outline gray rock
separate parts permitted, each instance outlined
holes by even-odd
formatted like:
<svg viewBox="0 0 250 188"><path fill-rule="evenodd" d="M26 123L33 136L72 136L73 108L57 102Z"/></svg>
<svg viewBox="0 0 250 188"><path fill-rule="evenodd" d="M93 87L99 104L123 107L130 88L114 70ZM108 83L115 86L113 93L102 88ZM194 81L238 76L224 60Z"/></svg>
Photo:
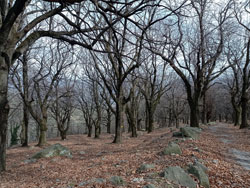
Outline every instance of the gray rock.
<svg viewBox="0 0 250 188"><path fill-rule="evenodd" d="M72 156L71 151L67 148L58 143L53 145L52 145L38 152L31 157L32 159L36 159L52 157L59 156L64 156L72 158Z"/></svg>
<svg viewBox="0 0 250 188"><path fill-rule="evenodd" d="M78 184L78 186L84 186L90 184L101 184L106 183L106 180L102 178L93 178L93 179L86 181L84 181Z"/></svg>
<svg viewBox="0 0 250 188"><path fill-rule="evenodd" d="M181 155L182 153L181 149L180 149L179 145L173 142L170 142L168 145L168 147L164 149L162 153L165 155L177 154Z"/></svg>
<svg viewBox="0 0 250 188"><path fill-rule="evenodd" d="M88 184L90 184L86 181L82 182L80 182L78 186L84 186Z"/></svg>
<svg viewBox="0 0 250 188"><path fill-rule="evenodd" d="M122 186L126 184L122 177L118 176L113 176L110 178L110 182L114 185L117 186Z"/></svg>
<svg viewBox="0 0 250 188"><path fill-rule="evenodd" d="M86 152L84 151L80 151L79 154L82 155L86 154Z"/></svg>
<svg viewBox="0 0 250 188"><path fill-rule="evenodd" d="M106 183L106 180L102 178L95 178L93 181L93 183L101 184Z"/></svg>
<svg viewBox="0 0 250 188"><path fill-rule="evenodd" d="M183 137L183 134L180 132L174 132L173 135L173 137Z"/></svg>
<svg viewBox="0 0 250 188"><path fill-rule="evenodd" d="M197 146L196 148L195 146L194 151L201 152L201 151Z"/></svg>
<svg viewBox="0 0 250 188"><path fill-rule="evenodd" d="M59 161L58 160L57 158L54 158L50 161L55 162Z"/></svg>
<svg viewBox="0 0 250 188"><path fill-rule="evenodd" d="M153 164L142 164L137 170L137 172L142 173L142 172L146 172L147 170L155 168L155 165Z"/></svg>
<svg viewBox="0 0 250 188"><path fill-rule="evenodd" d="M143 177L139 178L134 178L132 181L136 183L139 183L144 181Z"/></svg>
<svg viewBox="0 0 250 188"><path fill-rule="evenodd" d="M193 165L189 167L188 171L189 173L194 175L199 179L200 183L200 185L201 185L206 188L210 188L210 186L208 176L205 172L201 166L195 165Z"/></svg>
<svg viewBox="0 0 250 188"><path fill-rule="evenodd" d="M158 188L154 185L152 184L148 184L144 186L142 187L144 188Z"/></svg>
<svg viewBox="0 0 250 188"><path fill-rule="evenodd" d="M181 128L180 129L181 133L186 137L187 137L194 139L198 139L199 137L200 132L201 134L201 130L200 128L192 127L183 127Z"/></svg>
<svg viewBox="0 0 250 188"><path fill-rule="evenodd" d="M28 159L24 161L25 164L34 163L38 160L35 159Z"/></svg>
<svg viewBox="0 0 250 188"><path fill-rule="evenodd" d="M196 183L181 167L177 166L173 166L165 169L160 175L165 178L174 183L191 188L196 188Z"/></svg>
<svg viewBox="0 0 250 188"><path fill-rule="evenodd" d="M202 169L207 175L208 171L208 168L200 162L199 161L195 161L194 164L196 166L200 166L198 167L202 168Z"/></svg>
<svg viewBox="0 0 250 188"><path fill-rule="evenodd" d="M219 161L214 159L212 162L215 164L218 164L219 162Z"/></svg>

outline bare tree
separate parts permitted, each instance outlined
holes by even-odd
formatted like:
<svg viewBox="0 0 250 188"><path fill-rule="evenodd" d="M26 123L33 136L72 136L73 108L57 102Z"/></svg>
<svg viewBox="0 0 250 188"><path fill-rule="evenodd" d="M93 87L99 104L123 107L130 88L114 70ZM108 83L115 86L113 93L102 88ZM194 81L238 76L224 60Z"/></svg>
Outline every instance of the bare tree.
<svg viewBox="0 0 250 188"><path fill-rule="evenodd" d="M115 3L114 1L97 1L93 0L89 1L79 0L46 0L39 2L39 6L36 6L38 2L27 0L20 0L16 1L6 0L2 0L0 4L0 68L0 113L0 158L1 164L0 171L5 170L6 133L9 108L7 97L7 90L9 69L18 57L32 44L41 37L51 37L65 41L73 45L79 45L85 48L92 49L96 43L107 30L109 28L123 17L128 18L134 14L142 11L150 5L150 2L155 2L152 0L141 0L134 2L134 0L128 1L126 0ZM97 14L102 15L107 15L111 13L117 17L109 23L112 25L106 25L102 28L98 26L101 20L90 24L91 21L98 19ZM40 27L38 26L41 22L45 23ZM125 11L121 6L128 7ZM76 6L70 6L74 3L78 3ZM60 22L64 22L63 26Z"/></svg>
<svg viewBox="0 0 250 188"><path fill-rule="evenodd" d="M43 3L43 2L39 4L43 6L43 8L36 6L37 2L33 3L29 0L20 0L16 1L8 0L1 0L0 5L0 74L0 134L0 171L6 170L6 145L7 125L9 108L7 96L8 92L8 78L9 70L17 58L21 56L23 52L25 52L27 48L37 40L42 37L46 36L57 37L61 35L62 39L65 34L68 36L81 32L88 32L93 29L86 28L80 31L75 29L71 30L51 31L51 27L47 27L44 31L43 28L45 27L37 28L36 27L39 23L44 22L49 18L52 17L63 10L63 9L69 5L67 3L81 2L78 0L66 0L62 2L55 4L51 2L60 2L57 0L46 0L53 4ZM33 6L32 10L29 6ZM33 7L37 7L36 11ZM87 47L89 45L82 45ZM50 26L52 24L47 24ZM87 25L85 23L84 27Z"/></svg>
<svg viewBox="0 0 250 188"><path fill-rule="evenodd" d="M169 117L168 117L170 122L172 121L176 122L175 123L176 128L179 128L180 117L186 108L186 104L187 105L185 92L183 86L180 82L180 81L182 81L177 79L173 81L171 85L171 89L168 91L166 93L164 97L166 98L168 106L164 108L167 108L169 113ZM170 126L173 123L169 123Z"/></svg>
<svg viewBox="0 0 250 188"><path fill-rule="evenodd" d="M58 129L60 133L61 139L64 140L66 139L67 132L69 128L70 124L71 116L74 111L75 106L74 97L75 93L74 92L75 78L74 73L70 72L71 76L70 77L69 73L64 73L62 78L58 79L57 80L54 88L53 95L50 107L51 113L52 111L52 116L56 121Z"/></svg>
<svg viewBox="0 0 250 188"><path fill-rule="evenodd" d="M86 126L88 131L87 132L88 137L90 137L92 136L93 120L94 110L95 110L94 106L94 102L92 99L91 95L91 91L89 87L86 86L88 85L83 85L83 83L81 83L81 87L78 87L79 94L78 92L77 97L77 98L79 105L80 108L78 108L82 111Z"/></svg>
<svg viewBox="0 0 250 188"><path fill-rule="evenodd" d="M129 77L131 77L128 82L127 84L129 84L132 86L127 86L130 88L129 93L130 99L128 103L126 104L125 111L127 118L129 126L128 131L132 133L131 137L137 137L137 131L139 119L139 108L142 95L138 87L138 80L139 80L136 74L134 73Z"/></svg>
<svg viewBox="0 0 250 188"><path fill-rule="evenodd" d="M28 109L31 115L39 125L40 131L38 146L42 146L46 144L47 121L48 117L48 110L50 103L51 95L56 84L58 83L57 80L60 79L61 73L64 69L68 67L73 63L73 59L69 59L69 53L68 49L64 50L60 44L56 44L55 49L57 50L52 50L53 46L52 44L49 51L46 50L46 47L40 48L37 50L41 52L41 56L37 55L33 57L35 60L34 67L38 67L33 69L33 74L32 78L34 90L32 92L32 96L31 100L26 100L23 92L21 86L21 79L18 74L14 74L16 79L13 79L13 83L18 90ZM36 106L32 105L33 101L37 102Z"/></svg>
<svg viewBox="0 0 250 188"><path fill-rule="evenodd" d="M160 56L164 61L170 65L183 81L186 89L188 103L190 108L190 126L195 127L199 127L199 101L204 95L212 81L222 74L222 72L228 68L224 62L225 61L220 61L220 57L223 51L227 25L229 5L227 4L221 8L218 7L218 12L215 14L209 14L212 8L214 11L216 5L208 1L192 1L188 7L188 13L192 16L192 21L190 21L189 17L180 17L179 15L187 13L187 12L180 12L176 19L176 28L172 22L164 24L168 27L169 33L162 36L165 38L164 42L159 42L159 49L153 48L154 53ZM178 30L179 34L175 34Z"/></svg>
<svg viewBox="0 0 250 188"><path fill-rule="evenodd" d="M235 16L239 24L244 28L245 32L246 47L245 56L245 63L241 66L242 68L241 69L242 73L241 74L242 80L241 97L241 101L240 99L242 113L241 114L241 123L240 128L246 128L248 127L247 118L247 106L249 99L248 95L248 91L250 84L249 78L250 74L249 70L250 58L250 35L249 16L250 11L249 6L249 2L247 1L243 1L240 5L236 2L234 2L234 10Z"/></svg>
<svg viewBox="0 0 250 188"><path fill-rule="evenodd" d="M154 127L153 128L154 120L154 116L157 106L158 105L163 94L169 89L169 85L168 80L170 80L168 76L167 75L167 64L163 62L159 61L159 60L155 54L151 54L144 63L141 68L142 68L141 76L141 83L143 84L139 84L140 90L144 97L146 106L146 129L149 133L153 131Z"/></svg>

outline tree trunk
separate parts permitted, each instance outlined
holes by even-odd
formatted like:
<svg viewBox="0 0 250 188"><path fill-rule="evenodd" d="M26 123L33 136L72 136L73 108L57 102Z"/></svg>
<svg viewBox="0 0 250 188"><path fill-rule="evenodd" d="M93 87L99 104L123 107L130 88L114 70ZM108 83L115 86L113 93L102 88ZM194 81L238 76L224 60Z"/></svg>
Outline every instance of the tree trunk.
<svg viewBox="0 0 250 188"><path fill-rule="evenodd" d="M66 132L68 131L60 131L61 140L66 140L66 134L67 136Z"/></svg>
<svg viewBox="0 0 250 188"><path fill-rule="evenodd" d="M153 124L154 126L154 113L153 113L151 108L149 109L148 110L148 133L151 133L153 131L154 127Z"/></svg>
<svg viewBox="0 0 250 188"><path fill-rule="evenodd" d="M46 120L42 120L44 121L39 125L40 127L40 132L38 146L43 146L47 144L46 134L47 130L47 121Z"/></svg>
<svg viewBox="0 0 250 188"><path fill-rule="evenodd" d="M240 124L240 129L249 127L248 126L247 119L247 109L248 99L248 95L247 91L249 87L249 70L248 66L250 62L250 36L248 39L247 48L246 61L245 65L243 69L243 77L242 92L241 99L242 119L241 126Z"/></svg>
<svg viewBox="0 0 250 188"><path fill-rule="evenodd" d="M20 135L22 147L27 147L28 145L28 126L29 120L27 112L28 114L27 110L26 113L24 110L23 117L24 115L21 127L22 128L21 133L21 137Z"/></svg>
<svg viewBox="0 0 250 188"><path fill-rule="evenodd" d="M172 125L172 111L170 107L169 112L169 124L168 122L169 125L167 126L171 127Z"/></svg>
<svg viewBox="0 0 250 188"><path fill-rule="evenodd" d="M237 107L239 108L235 108L234 112L235 110L235 114L233 115L235 115L234 120L234 126L242 125L241 124L241 116L242 110L241 112L241 107Z"/></svg>
<svg viewBox="0 0 250 188"><path fill-rule="evenodd" d="M100 138L100 127L99 123L95 123L98 125L95 125L95 137L93 138L98 138L96 139Z"/></svg>
<svg viewBox="0 0 250 188"><path fill-rule="evenodd" d="M247 118L247 108L248 98L243 94L242 98L241 99L241 104L242 112L241 117L242 123L241 121L240 129L246 128L248 127Z"/></svg>
<svg viewBox="0 0 250 188"><path fill-rule="evenodd" d="M29 117L29 113L27 107L26 108L25 104L22 105L24 105L23 110L23 115L22 130L21 141L22 147L27 147L28 145L28 131Z"/></svg>
<svg viewBox="0 0 250 188"><path fill-rule="evenodd" d="M137 122L136 115L135 115L136 113L134 108L133 110L134 106L126 106L126 113L129 126L128 132L132 132L132 136L131 134L132 137L137 137L137 131L136 133L137 124L136 126ZM131 103L130 105L132 105Z"/></svg>
<svg viewBox="0 0 250 188"><path fill-rule="evenodd" d="M9 68L5 60L4 61L4 57L0 56L0 172L6 170L6 154L7 134L7 126L8 122L9 106L7 96L8 96L7 91L8 93L8 78Z"/></svg>
<svg viewBox="0 0 250 188"><path fill-rule="evenodd" d="M133 126L132 129L132 137L137 137L137 133L136 126Z"/></svg>
<svg viewBox="0 0 250 188"><path fill-rule="evenodd" d="M92 135L92 126L88 125L90 126L87 126L88 132L88 137L91 137Z"/></svg>
<svg viewBox="0 0 250 188"><path fill-rule="evenodd" d="M141 131L141 120L143 119L138 119L137 122L137 130L140 131Z"/></svg>
<svg viewBox="0 0 250 188"><path fill-rule="evenodd" d="M203 96L202 111L202 124L206 124L207 122L207 116L206 118L207 113L206 100L206 92L204 92Z"/></svg>
<svg viewBox="0 0 250 188"><path fill-rule="evenodd" d="M149 120L148 116L149 116L148 112L148 108L146 103L146 108L145 113L146 117L145 118L145 130L148 131L149 124Z"/></svg>
<svg viewBox="0 0 250 188"><path fill-rule="evenodd" d="M179 128L179 122L178 117L175 117L176 128Z"/></svg>
<svg viewBox="0 0 250 188"><path fill-rule="evenodd" d="M116 115L115 120L116 120L115 123L115 137L113 143L121 143L122 139L122 135L121 128L123 125L122 126L123 119L122 121L123 116L122 118L123 114L123 108L122 99L123 98L119 97L118 102L116 104L116 112L115 117Z"/></svg>
<svg viewBox="0 0 250 188"><path fill-rule="evenodd" d="M107 133L109 133L110 135L111 131L111 111L109 110L107 110L107 125L106 123L107 129Z"/></svg>
<svg viewBox="0 0 250 188"><path fill-rule="evenodd" d="M24 101L23 108L23 119L22 134L23 132L21 139L21 143L23 147L28 146L28 132L29 116L29 112L27 107ZM23 63L23 88L24 100L27 101L28 101L29 96L29 92L28 75L28 64L27 53L24 53L23 58L22 65Z"/></svg>
<svg viewBox="0 0 250 188"><path fill-rule="evenodd" d="M198 103L193 103L195 104L189 104L190 106L190 126L193 127L199 127L199 116Z"/></svg>

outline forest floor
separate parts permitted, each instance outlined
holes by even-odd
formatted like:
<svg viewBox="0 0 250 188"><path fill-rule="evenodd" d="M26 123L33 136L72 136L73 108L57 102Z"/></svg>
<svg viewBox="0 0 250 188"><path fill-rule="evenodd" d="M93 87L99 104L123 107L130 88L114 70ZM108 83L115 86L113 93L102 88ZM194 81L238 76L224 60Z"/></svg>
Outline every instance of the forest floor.
<svg viewBox="0 0 250 188"><path fill-rule="evenodd" d="M66 141L62 141L58 138L47 141L50 144L60 143L72 150L73 158L59 157L51 159L40 159L33 163L27 163L26 160L41 149L33 143L27 148L18 147L12 148L7 150L7 171L0 175L0 188L33 188L37 187L42 188L59 188L78 187L105 188L114 187L109 180L111 176L121 176L127 183L125 187L138 188L143 186L147 183L146 179L151 175L162 171L169 166L178 166L185 167L189 163L200 158L209 169L209 178L211 187L225 188L229 187L246 188L250 187L250 172L248 168L250 156L246 152L250 152L250 129L241 130L228 124L215 124L205 127L198 140L188 140L179 143L184 154L165 156L159 154L167 145L169 141L177 139L172 136L172 131L168 128L157 129L153 133L139 132L138 138L130 138L129 134L123 134L123 144L111 144L114 135L103 134L100 139L89 138L85 135L70 135ZM151 164L155 164L155 168L149 170L143 173L136 172L142 163ZM99 177L102 183L90 181Z"/></svg>

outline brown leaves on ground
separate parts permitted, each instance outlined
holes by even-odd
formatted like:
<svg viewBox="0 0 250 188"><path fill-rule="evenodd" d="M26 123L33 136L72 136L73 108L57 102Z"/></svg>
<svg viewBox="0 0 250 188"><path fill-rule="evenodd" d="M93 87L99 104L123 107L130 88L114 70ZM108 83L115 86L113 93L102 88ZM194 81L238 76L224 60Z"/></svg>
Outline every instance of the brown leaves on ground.
<svg viewBox="0 0 250 188"><path fill-rule="evenodd" d="M208 129L202 133L200 140L195 141L189 140L180 143L183 153L182 155L164 156L159 154L167 145L170 140L176 140L172 136L172 134L168 128L155 130L152 134L143 133L137 138L130 138L128 134L123 134L123 144L111 144L112 140L112 135L106 134L101 135L100 139L89 138L85 135L74 135L68 136L68 140L62 142L59 138L50 140L49 144L60 143L70 149L73 154L73 158L58 157L47 159L41 159L33 163L27 163L24 161L42 148L34 147L35 143L28 148L15 148L7 150L7 166L8 170L0 175L0 188L26 188L30 187L49 188L53 188L84 187L101 188L114 187L109 181L110 177L115 176L121 176L127 183L124 187L132 187L130 188L142 187L146 184L149 177L156 176L158 182L167 184L168 182L159 178L156 173L158 173L168 166L177 166L185 167L188 163L192 162L196 159L202 159L204 163L209 169L209 176L211 187L250 187L250 172L243 169L232 160L228 159L225 154L228 152L230 145L224 143ZM244 149L246 151L250 151L249 142L250 131L242 130L230 126L226 128L231 134L240 136L234 146ZM155 168L142 173L136 171L142 163L155 164ZM100 184L90 182L96 178L104 178L106 182ZM196 146L201 151L197 151Z"/></svg>

